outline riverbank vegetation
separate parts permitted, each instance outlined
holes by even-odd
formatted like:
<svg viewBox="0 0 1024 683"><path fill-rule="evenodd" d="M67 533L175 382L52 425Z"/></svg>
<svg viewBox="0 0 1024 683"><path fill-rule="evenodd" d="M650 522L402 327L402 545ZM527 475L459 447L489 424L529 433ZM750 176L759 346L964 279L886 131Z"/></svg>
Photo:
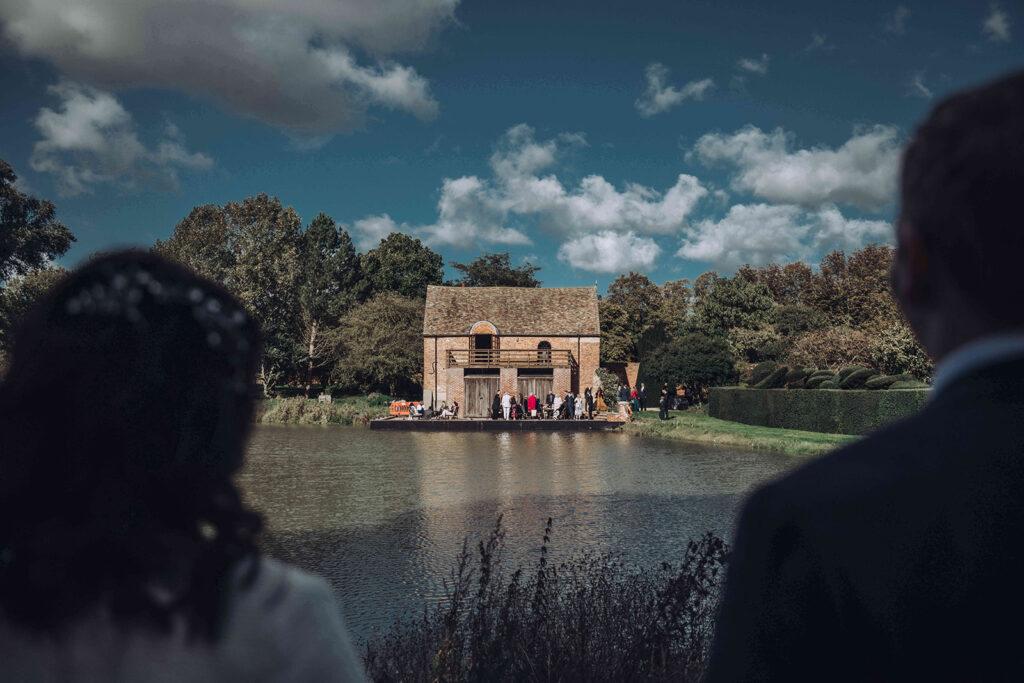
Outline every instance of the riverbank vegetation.
<svg viewBox="0 0 1024 683"><path fill-rule="evenodd" d="M387 416L391 398L383 395L372 394L366 397L360 396L339 398L326 402L300 397L265 399L257 403L256 422L262 424L325 424L348 425L367 425L371 419Z"/></svg>
<svg viewBox="0 0 1024 683"><path fill-rule="evenodd" d="M707 415L706 406L683 411L670 411L668 420L660 421L656 412L649 411L635 413L633 422L623 425L623 432L633 435L709 443L747 449L766 450L797 456L805 456L824 453L861 438L853 435L832 434L755 426L713 418Z"/></svg>
<svg viewBox="0 0 1024 683"><path fill-rule="evenodd" d="M728 546L710 532L698 541L691 541L681 562L647 570L628 566L613 556L589 555L558 564L548 561L552 524L549 518L534 567L508 572L502 562L504 535L500 519L487 540L480 542L474 554L465 542L447 586L446 599L426 609L422 616L398 623L364 645L363 654L369 678L375 681L625 681L698 681L704 672Z"/></svg>

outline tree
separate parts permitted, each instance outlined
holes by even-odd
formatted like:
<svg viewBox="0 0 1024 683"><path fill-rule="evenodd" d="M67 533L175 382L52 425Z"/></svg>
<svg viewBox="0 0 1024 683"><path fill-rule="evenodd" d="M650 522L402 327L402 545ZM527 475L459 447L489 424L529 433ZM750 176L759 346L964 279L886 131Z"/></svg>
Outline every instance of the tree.
<svg viewBox="0 0 1024 683"><path fill-rule="evenodd" d="M690 333L667 341L650 355L641 369L647 382L653 386L661 386L666 383L671 387L681 384L690 396L700 401L705 395L707 388L731 383L736 380L733 355L726 340L720 337L712 337L698 333Z"/></svg>
<svg viewBox="0 0 1024 683"><path fill-rule="evenodd" d="M605 299L601 299L598 303L601 334L600 357L601 362L613 362L631 360L636 345L629 322L627 313L624 308Z"/></svg>
<svg viewBox="0 0 1024 683"><path fill-rule="evenodd" d="M0 349L9 349L11 340L10 335L24 314L45 294L66 276L66 271L59 267L50 267L35 270L8 282L6 287L0 291Z"/></svg>
<svg viewBox="0 0 1024 683"><path fill-rule="evenodd" d="M910 373L920 380L929 380L934 372L934 365L917 340L910 327L902 322L898 322L885 329L875 338L871 352L871 358L873 365L884 373L890 375Z"/></svg>
<svg viewBox="0 0 1024 683"><path fill-rule="evenodd" d="M644 275L632 271L627 275L620 275L609 286L603 302L617 306L622 310L623 314L614 311L614 315L625 316L616 321L620 330L628 340L628 346L625 357L617 360L638 360L644 350L642 341L652 337L661 338L661 328L652 335L652 330L664 327L664 302L662 290Z"/></svg>
<svg viewBox="0 0 1024 683"><path fill-rule="evenodd" d="M837 370L843 366L854 365L871 366L872 337L863 331L844 327L833 327L807 332L794 341L788 355L788 364L795 366Z"/></svg>
<svg viewBox="0 0 1024 683"><path fill-rule="evenodd" d="M795 261L780 267L778 264L769 264L758 269L756 273L756 280L766 285L777 304L782 305L797 305L805 303L806 294L813 281L814 273L811 267L801 261Z"/></svg>
<svg viewBox="0 0 1024 683"><path fill-rule="evenodd" d="M456 280L453 284L472 287L481 286L539 287L542 283L533 276L542 267L534 266L529 262L513 269L509 253L485 253L469 264L451 262L451 266L462 273L462 277Z"/></svg>
<svg viewBox="0 0 1024 683"><path fill-rule="evenodd" d="M239 299L260 323L264 338L264 355L259 379L267 396L280 378L295 374L304 355L299 339L300 320L298 295L299 271L298 245L302 221L292 207L284 208L278 198L260 194L238 202L230 202L221 207L206 205L195 209L175 227L173 234L166 242L157 242L154 249L220 282Z"/></svg>
<svg viewBox="0 0 1024 683"><path fill-rule="evenodd" d="M306 397L310 395L314 373L324 369L325 336L321 334L326 325L335 324L356 302L361 274L358 255L347 231L339 228L331 217L320 213L298 237L298 296L301 331L300 339L306 352Z"/></svg>
<svg viewBox="0 0 1024 683"><path fill-rule="evenodd" d="M889 246L871 244L847 257L843 251L837 250L828 254L823 258L819 269L806 293L805 302L825 314L831 325L862 327L877 329L897 322L900 318L899 308L891 292L889 284L889 268L894 252Z"/></svg>
<svg viewBox="0 0 1024 683"><path fill-rule="evenodd" d="M796 337L805 332L825 327L827 323L825 315L817 310L805 305L780 305L775 310L775 330L784 337Z"/></svg>
<svg viewBox="0 0 1024 683"><path fill-rule="evenodd" d="M0 286L13 276L25 275L34 270L42 268L50 261L64 254L75 240L70 230L55 218L56 210L51 202L33 198L17 190L15 184L17 177L10 164L0 158Z"/></svg>
<svg viewBox="0 0 1024 683"><path fill-rule="evenodd" d="M775 304L766 286L761 283L755 283L740 277L715 279L706 294L695 303L691 324L692 330L711 336L725 336L731 328L741 328L751 330L761 330L773 321Z"/></svg>
<svg viewBox="0 0 1024 683"><path fill-rule="evenodd" d="M695 279L693 283L693 294L695 302L704 298L710 290L712 285L720 277L715 271L709 271L702 274Z"/></svg>
<svg viewBox="0 0 1024 683"><path fill-rule="evenodd" d="M330 333L333 343L332 353L337 362L331 377L339 384L358 388L364 391L385 387L392 397L400 391L411 391L417 385L416 378L422 374L423 351L422 334L424 304L421 299L406 297L393 292L380 292L364 303L355 306L343 317L338 327Z"/></svg>
<svg viewBox="0 0 1024 683"><path fill-rule="evenodd" d="M221 208L211 203L193 208L187 216L175 226L172 235L167 241L157 240L153 249L191 268L200 274L220 283L227 284L236 260L231 246L232 232L227 206Z"/></svg>
<svg viewBox="0 0 1024 683"><path fill-rule="evenodd" d="M666 282L661 286L662 300L662 319L668 334L675 335L680 334L687 320L691 304L692 292L688 278Z"/></svg>
<svg viewBox="0 0 1024 683"><path fill-rule="evenodd" d="M400 232L393 232L381 241L378 246L362 255L361 266L369 295L384 292L394 292L406 297L421 299L425 298L427 285L440 285L443 281L443 257L422 244L420 240Z"/></svg>

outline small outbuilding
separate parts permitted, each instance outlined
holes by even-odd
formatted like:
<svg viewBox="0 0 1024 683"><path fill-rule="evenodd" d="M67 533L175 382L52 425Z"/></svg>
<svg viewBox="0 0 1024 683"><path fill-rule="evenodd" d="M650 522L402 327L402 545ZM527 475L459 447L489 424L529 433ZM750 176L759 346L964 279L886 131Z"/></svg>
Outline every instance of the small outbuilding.
<svg viewBox="0 0 1024 683"><path fill-rule="evenodd" d="M461 417L487 417L495 393L534 394L542 399L549 392L561 395L569 391L580 393L588 386L595 386L594 376L600 361L600 328L596 287L527 288L521 287L460 287L428 286L424 319L424 342L423 403L436 409L443 403L459 402Z"/></svg>

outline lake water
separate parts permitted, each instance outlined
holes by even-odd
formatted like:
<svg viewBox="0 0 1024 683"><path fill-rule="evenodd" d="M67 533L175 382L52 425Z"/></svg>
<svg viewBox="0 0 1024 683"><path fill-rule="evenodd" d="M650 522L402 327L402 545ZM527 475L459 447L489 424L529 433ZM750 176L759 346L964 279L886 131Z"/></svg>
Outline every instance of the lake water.
<svg viewBox="0 0 1024 683"><path fill-rule="evenodd" d="M294 426L258 426L250 442L248 463L239 480L248 502L265 515L270 532L268 550L329 580L356 637L362 638L402 616L420 614L424 605L444 597L443 585L466 535L472 544L486 535L501 514L506 532L506 566L534 563L548 516L554 518L550 557L556 561L589 551L618 554L635 565L649 566L681 560L688 540L711 530L728 539L743 495L758 484L779 475L799 462L791 457L699 444L633 437L618 433L450 433L374 432L361 428Z"/></svg>

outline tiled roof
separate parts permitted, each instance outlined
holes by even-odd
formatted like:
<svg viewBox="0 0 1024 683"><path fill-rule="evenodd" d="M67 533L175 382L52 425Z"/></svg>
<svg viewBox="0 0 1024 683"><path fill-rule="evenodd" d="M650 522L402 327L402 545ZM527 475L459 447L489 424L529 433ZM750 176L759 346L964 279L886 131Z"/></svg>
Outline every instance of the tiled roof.
<svg viewBox="0 0 1024 683"><path fill-rule="evenodd" d="M468 335L473 324L485 320L496 326L498 334L502 336L567 335L596 336L600 335L597 294L596 287L529 288L523 287L458 287L428 286L424 322L424 335L455 336Z"/></svg>

